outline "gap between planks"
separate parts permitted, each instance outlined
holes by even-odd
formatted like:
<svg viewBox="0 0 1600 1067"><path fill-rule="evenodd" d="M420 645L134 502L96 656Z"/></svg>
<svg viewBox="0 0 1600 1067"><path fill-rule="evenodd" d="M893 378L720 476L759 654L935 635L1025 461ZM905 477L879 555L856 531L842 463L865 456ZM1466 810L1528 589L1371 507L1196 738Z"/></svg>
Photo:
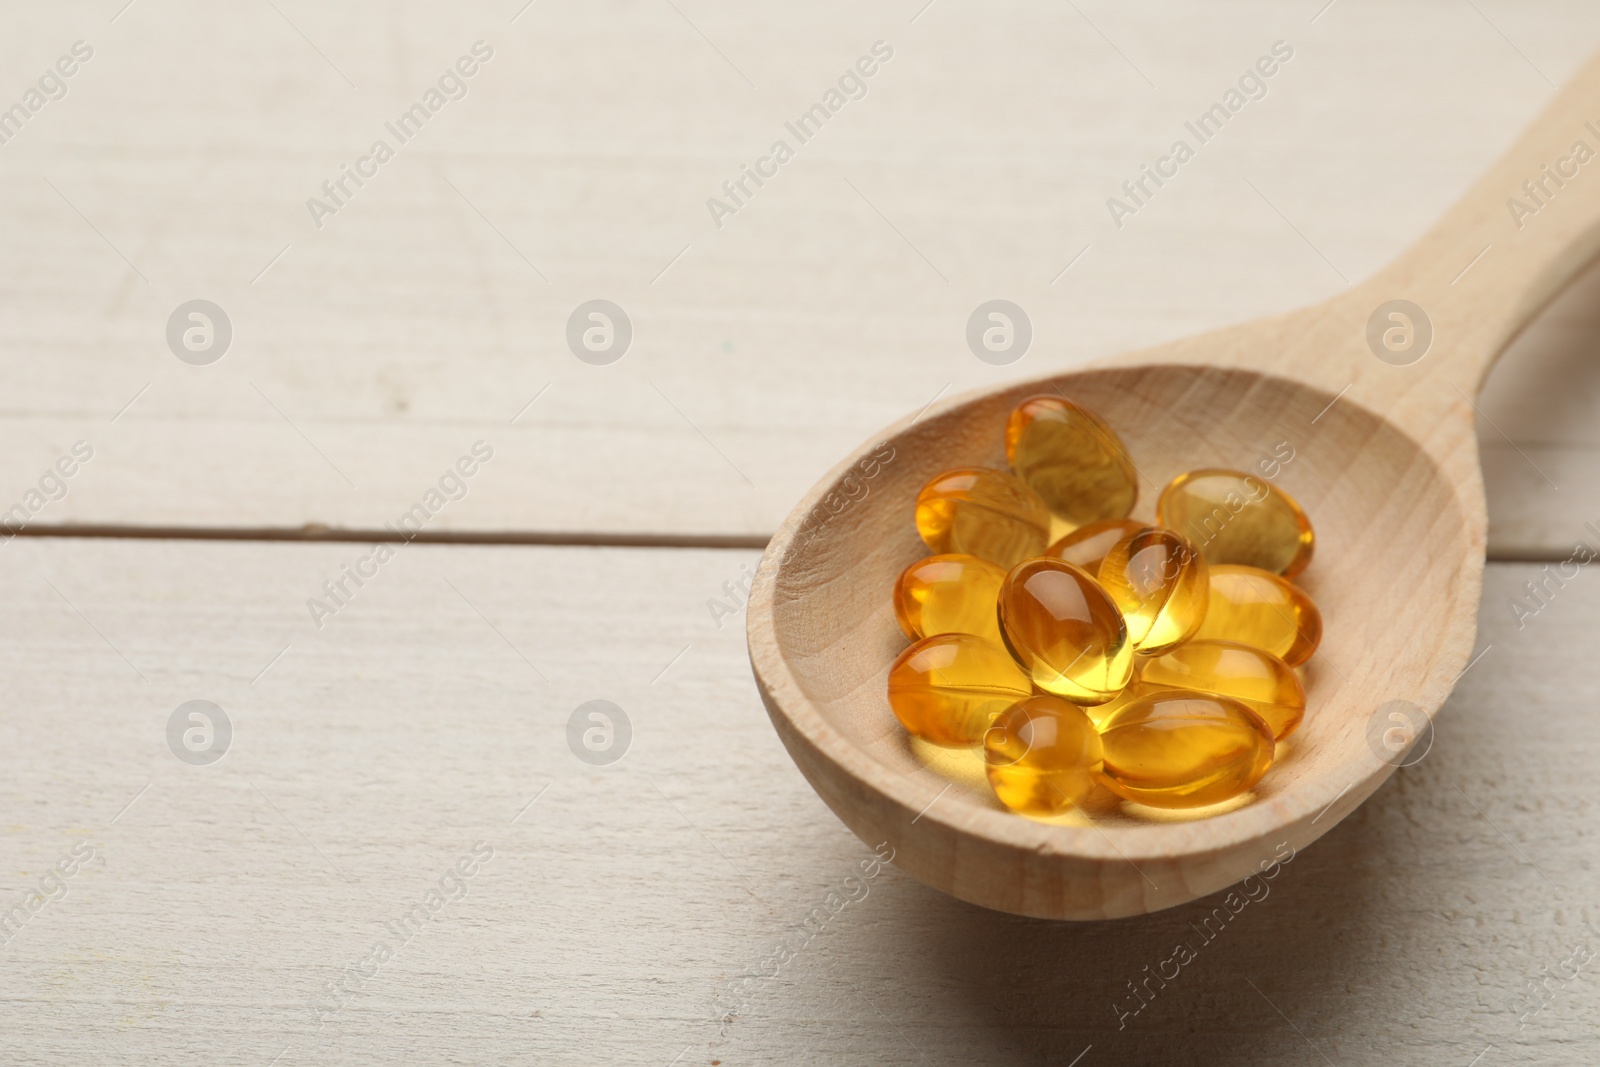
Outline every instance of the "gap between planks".
<svg viewBox="0 0 1600 1067"><path fill-rule="evenodd" d="M65 524L52 526L38 526L8 533L7 539L16 537L50 539L129 539L273 542L419 543L440 544L670 548L697 549L762 549L768 544L769 535L673 534L583 532L457 531L426 531L404 538L391 529L308 527L252 527L158 526L104 524Z"/></svg>
<svg viewBox="0 0 1600 1067"><path fill-rule="evenodd" d="M9 533L7 537L110 539L194 540L266 542L424 543L435 544L666 548L693 549L765 549L771 536L756 534L684 534L485 531L425 531L406 539L387 529L338 529L318 526L302 527L270 527L144 526L105 524L65 524L25 529ZM1518 549L1486 552L1486 563L1558 563L1569 559L1572 550L1564 548L1556 550Z"/></svg>

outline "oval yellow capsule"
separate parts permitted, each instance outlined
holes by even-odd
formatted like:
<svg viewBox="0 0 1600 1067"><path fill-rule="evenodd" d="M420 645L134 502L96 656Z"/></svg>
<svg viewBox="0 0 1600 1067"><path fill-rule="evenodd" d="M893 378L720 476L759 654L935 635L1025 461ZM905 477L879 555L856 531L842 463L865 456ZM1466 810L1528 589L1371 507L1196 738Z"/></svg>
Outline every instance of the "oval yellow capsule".
<svg viewBox="0 0 1600 1067"><path fill-rule="evenodd" d="M1098 580L1123 614L1135 651L1145 655L1157 655L1186 641L1198 630L1206 614L1209 587L1206 563L1189 542L1171 530L1158 527L1144 527L1111 547L1101 566Z"/></svg>
<svg viewBox="0 0 1600 1067"><path fill-rule="evenodd" d="M1307 515L1289 495L1258 476L1224 469L1202 469L1179 475L1163 489L1157 504L1158 523L1182 534L1194 544L1211 565L1230 564L1248 565L1286 576L1296 575L1310 563L1314 547L1314 533Z"/></svg>
<svg viewBox="0 0 1600 1067"><path fill-rule="evenodd" d="M1006 569L974 556L959 554L942 554L918 560L906 568L897 581L893 593L894 612L903 632L913 640L941 633L961 632L974 634L998 644L1001 640L997 618L997 598L1006 574Z"/></svg>
<svg viewBox="0 0 1600 1067"><path fill-rule="evenodd" d="M914 518L920 536L934 553L957 553L973 555L1008 569L1024 559L1041 554L1048 541L1050 515L1047 507L1032 490L1008 473L984 468L960 468L942 473L928 482L918 494Z"/></svg>
<svg viewBox="0 0 1600 1067"><path fill-rule="evenodd" d="M1013 470L1060 517L1077 525L1128 516L1137 498L1137 473L1116 433L1090 411L1060 396L1042 395L1023 400L1011 413L1005 429L1006 455Z"/></svg>
<svg viewBox="0 0 1600 1067"><path fill-rule="evenodd" d="M1078 565L1092 575L1098 575L1102 561L1117 542L1145 527L1144 523L1130 519L1110 519L1081 526L1052 543L1045 551L1044 555Z"/></svg>
<svg viewBox="0 0 1600 1067"><path fill-rule="evenodd" d="M1099 733L1081 708L1055 697L1040 695L1017 702L999 716L984 737L987 777L997 797L1010 809L1028 815L1054 815L1076 806L1093 788L1102 763L1102 746Z"/></svg>
<svg viewBox="0 0 1600 1067"><path fill-rule="evenodd" d="M1225 696L1171 690L1154 693L1125 705L1106 720L1101 731L1103 758L1100 780L1115 794L1130 801L1162 808L1198 807L1225 801L1250 790L1271 766L1275 750L1271 729L1243 703Z"/></svg>
<svg viewBox="0 0 1600 1067"><path fill-rule="evenodd" d="M1111 700L1103 704L1084 706L1084 710L1097 729L1102 729L1110 716L1126 705L1153 693L1164 691L1166 687L1151 687L1143 685L1140 680L1140 657L1136 657L1134 672L1129 684Z"/></svg>
<svg viewBox="0 0 1600 1067"><path fill-rule="evenodd" d="M1207 612L1194 639L1234 641L1267 651L1294 668L1309 659L1320 643L1322 632L1321 614L1309 596L1285 578L1256 568L1237 565L1210 566Z"/></svg>
<svg viewBox="0 0 1600 1067"><path fill-rule="evenodd" d="M1142 685L1213 693L1234 698L1247 706L1271 728L1275 740L1281 741L1301 724L1306 710L1306 692L1295 671L1269 652L1237 642L1214 640L1195 640L1142 663L1139 678Z"/></svg>
<svg viewBox="0 0 1600 1067"><path fill-rule="evenodd" d="M1116 605L1094 579L1074 565L1050 558L1033 558L1011 569L1000 591L998 610L1002 636L1007 648L1040 689L1079 704L1101 704L1113 699L1128 683L1133 668L1133 646L1129 640L1127 627Z"/></svg>
<svg viewBox="0 0 1600 1067"><path fill-rule="evenodd" d="M1002 647L971 634L949 633L928 637L913 644L894 661L888 676L888 699L895 716L909 732L935 744L950 746L977 746L996 716L1010 705L1033 694L1029 679Z"/></svg>

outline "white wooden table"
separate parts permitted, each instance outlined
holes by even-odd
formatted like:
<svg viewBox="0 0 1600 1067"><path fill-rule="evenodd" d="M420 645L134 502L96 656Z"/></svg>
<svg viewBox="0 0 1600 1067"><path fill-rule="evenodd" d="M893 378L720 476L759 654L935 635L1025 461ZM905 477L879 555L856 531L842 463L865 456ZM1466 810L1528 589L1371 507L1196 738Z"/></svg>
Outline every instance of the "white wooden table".
<svg viewBox="0 0 1600 1067"><path fill-rule="evenodd" d="M415 5L100 1L0 12L0 110L20 101L78 40L92 50L1 146L0 508L25 535L0 542L11 609L0 620L0 909L0 987L0 1060L9 1063L1076 1063L1591 1064L1600 1058L1587 956L1600 951L1596 864L1600 582L1585 570L1520 627L1507 603L1600 521L1599 274L1581 281L1503 359L1480 406L1492 526L1478 660L1447 706L1431 753L1309 850L1209 941L1201 932L1218 899L1115 924L1053 925L975 910L876 863L795 772L759 708L731 595L792 503L845 449L936 397L1308 302L1372 271L1421 233L1600 43L1600 11L1578 2L1021 3L998 10L957 0L757 6L690 0ZM1120 230L1104 203L1280 39L1295 53L1248 106ZM706 205L880 40L894 55L719 228ZM962 335L973 306L997 296L1022 305L1036 333L1026 357L1001 368L974 359ZM567 348L567 318L593 298L621 305L635 333L623 359L591 366ZM232 343L207 366L177 359L165 336L174 308L200 298L224 310ZM168 720L191 699L221 706L233 730L223 759L193 766L169 748ZM587 700L613 701L632 725L622 760L592 766L569 745L569 719ZM493 51L405 144L386 129L480 40ZM318 227L305 203L382 137L396 151ZM421 502L424 536L369 568L372 541ZM1143 1002L1130 992L1182 939L1198 958ZM427 494L479 440L494 450L453 499ZM376 572L335 601L322 589L349 566ZM93 456L58 480L46 473L81 440Z"/></svg>

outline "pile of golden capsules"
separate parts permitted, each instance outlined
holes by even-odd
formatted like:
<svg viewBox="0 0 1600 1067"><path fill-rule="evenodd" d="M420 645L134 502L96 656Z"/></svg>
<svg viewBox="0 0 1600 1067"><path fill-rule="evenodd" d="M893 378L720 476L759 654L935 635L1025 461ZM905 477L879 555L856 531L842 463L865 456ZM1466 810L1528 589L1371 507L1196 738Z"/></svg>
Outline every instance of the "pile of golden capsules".
<svg viewBox="0 0 1600 1067"><path fill-rule="evenodd" d="M1010 472L977 467L948 470L929 481L918 494L914 522L931 555L912 564L898 577L893 596L896 618L913 644L897 657L888 676L888 699L896 717L910 733L939 746L982 748L988 782L1007 809L1033 816L1056 816L1078 807L1099 788L1136 804L1168 809L1212 806L1249 792L1272 765L1276 748L1304 719L1307 695L1296 669L1313 654L1321 638L1321 618L1311 599L1289 579L1305 569L1313 555L1314 531L1299 505L1271 482L1294 451L1261 459L1256 472L1201 468L1176 477L1160 492L1154 526L1128 519L1136 503L1138 473L1116 433L1093 413L1061 396L1027 398L1011 413L1004 431ZM1069 531L1051 542L1052 523Z"/></svg>

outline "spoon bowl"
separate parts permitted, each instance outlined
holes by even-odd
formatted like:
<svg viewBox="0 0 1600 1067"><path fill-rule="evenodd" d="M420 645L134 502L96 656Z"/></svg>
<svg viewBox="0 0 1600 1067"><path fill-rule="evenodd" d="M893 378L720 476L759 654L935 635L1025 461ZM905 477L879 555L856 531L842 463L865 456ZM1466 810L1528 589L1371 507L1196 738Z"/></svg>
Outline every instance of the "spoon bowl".
<svg viewBox="0 0 1600 1067"><path fill-rule="evenodd" d="M826 520L779 535L760 578L771 663L756 658L762 691L787 747L819 793L863 841L890 841L900 865L937 889L998 910L1058 918L1115 917L1171 906L1229 885L1271 858L1280 841L1299 848L1339 812L1313 823L1335 797L1352 807L1380 784L1394 763L1380 761L1367 740L1371 712L1390 699L1436 707L1469 654L1480 578L1483 530L1421 447L1371 411L1287 379L1245 370L1157 364L1068 374L967 397L888 434L893 456L866 480L859 461L888 450L865 448L815 494ZM1154 496L1170 478L1198 466L1277 469L1272 482L1302 502L1317 525L1317 557L1301 582L1323 610L1325 638L1305 671L1311 714L1246 805L1200 820L1160 821L1116 806L1076 820L1041 822L1009 813L977 777L955 784L927 765L885 701L887 667L907 643L890 610L890 590L903 567L928 554L910 520L917 491L933 475L960 464L1005 467L1001 430L1014 404L1040 392L1059 392L1090 407L1117 429L1142 478L1134 517L1154 521ZM822 501L842 502L835 514Z"/></svg>
<svg viewBox="0 0 1600 1067"><path fill-rule="evenodd" d="M1330 830L1431 739L1431 721L1471 657L1482 577L1486 520L1471 400L1494 358L1600 249L1600 173L1577 172L1533 213L1514 211L1505 199L1546 165L1566 174L1576 140L1600 146L1600 65L1594 58L1498 164L1417 244L1374 278L1318 306L1173 342L1086 369L971 393L895 425L833 469L802 501L772 539L753 584L747 621L752 664L764 704L793 759L830 808L869 845L888 842L900 867L937 889L986 907L1037 917L1093 920L1139 914L1183 903L1241 880ZM907 643L891 613L891 587L903 567L928 554L912 523L915 495L929 477L956 466L1006 467L1002 433L1009 411L1027 395L1058 393L1096 412L1119 434L1141 479L1134 517L1152 522L1160 488L1183 471L1218 466L1252 473L1289 492L1310 515L1318 536L1313 564L1295 579L1322 609L1323 645L1305 666L1308 715L1251 795L1187 816L1103 799L1090 809L1043 822L1005 811L982 780L981 755L941 753L909 738L887 706L886 671Z"/></svg>

